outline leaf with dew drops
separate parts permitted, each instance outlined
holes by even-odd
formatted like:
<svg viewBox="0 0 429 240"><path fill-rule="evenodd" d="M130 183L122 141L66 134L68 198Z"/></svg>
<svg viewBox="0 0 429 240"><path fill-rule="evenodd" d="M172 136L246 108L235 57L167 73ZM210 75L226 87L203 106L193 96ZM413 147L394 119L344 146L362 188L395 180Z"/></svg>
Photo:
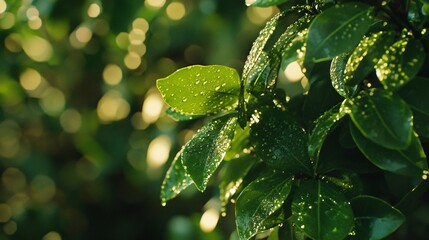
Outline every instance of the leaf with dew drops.
<svg viewBox="0 0 429 240"><path fill-rule="evenodd" d="M176 121L187 121L202 117L204 116L196 115L187 115L174 110L172 108L168 108L166 111L166 114L171 118Z"/></svg>
<svg viewBox="0 0 429 240"><path fill-rule="evenodd" d="M265 7L277 5L284 3L291 0L247 0L245 1L247 6L260 7Z"/></svg>
<svg viewBox="0 0 429 240"><path fill-rule="evenodd" d="M339 95L346 98L350 97L354 95L357 89L356 86L351 87L345 84L345 71L347 62L349 58L350 54L346 53L343 53L333 59L331 63L330 70L330 76L332 85Z"/></svg>
<svg viewBox="0 0 429 240"><path fill-rule="evenodd" d="M188 115L203 115L214 114L223 111L230 111L237 105L239 92L239 77L236 70L225 66L217 65L203 66L196 65L180 69L167 77L157 80L157 86L161 93L166 103L174 110L180 113Z"/></svg>
<svg viewBox="0 0 429 240"><path fill-rule="evenodd" d="M238 234L240 240L246 240L261 231L263 226L263 223L267 218L278 210L289 195L292 185L293 180L292 176L283 174L284 173L276 172L274 174L267 176L260 177L252 182L247 186L243 190L237 199L235 210L236 214L236 222Z"/></svg>
<svg viewBox="0 0 429 240"><path fill-rule="evenodd" d="M405 101L396 94L382 89L374 88L373 89L362 91L355 97L346 101L343 105L343 110L349 114L355 125L365 137L374 143L389 149L406 149L411 142L412 136L412 113Z"/></svg>
<svg viewBox="0 0 429 240"><path fill-rule="evenodd" d="M229 114L213 120L199 130L189 142L184 147L182 158L182 163L186 171L190 176L194 182L198 190L204 191L207 186L208 181L223 159L224 156L229 147L234 134L237 122L237 118L235 114Z"/></svg>
<svg viewBox="0 0 429 240"><path fill-rule="evenodd" d="M385 89L394 91L398 89L415 77L423 65L425 57L425 52L422 43L418 39L407 37L403 37L403 38L394 43L384 54L376 65L376 74Z"/></svg>
<svg viewBox="0 0 429 240"><path fill-rule="evenodd" d="M292 201L292 219L294 226L300 229L308 236L313 239L322 240L340 240L345 238L353 228L353 212L349 202L348 202L343 194L334 185L327 183L322 180L308 180L302 182L294 194L294 197Z"/></svg>
<svg viewBox="0 0 429 240"><path fill-rule="evenodd" d="M366 4L355 2L348 3L332 6L324 11L316 17L310 26L307 42L306 62L318 62L331 59L340 54L352 50L360 41L369 29L374 20L371 14L373 8Z"/></svg>
<svg viewBox="0 0 429 240"><path fill-rule="evenodd" d="M355 238L359 240L370 239L378 240L379 239L383 239L392 233L405 222L405 216L400 211L381 199L372 196L363 195L355 197L351 200L351 204L355 217Z"/></svg>
<svg viewBox="0 0 429 240"><path fill-rule="evenodd" d="M350 130L353 138L359 149L368 159L372 163L383 170L402 175L413 176L421 176L423 171L428 169L426 157L423 148L419 139L414 133L410 145L406 149L398 150L387 149L372 142L365 138L357 128L352 124L350 124Z"/></svg>
<svg viewBox="0 0 429 240"><path fill-rule="evenodd" d="M163 205L169 200L174 198L181 192L194 182L186 172L182 164L181 158L183 151L183 147L176 155L170 167L167 172L162 184L161 189L160 197Z"/></svg>

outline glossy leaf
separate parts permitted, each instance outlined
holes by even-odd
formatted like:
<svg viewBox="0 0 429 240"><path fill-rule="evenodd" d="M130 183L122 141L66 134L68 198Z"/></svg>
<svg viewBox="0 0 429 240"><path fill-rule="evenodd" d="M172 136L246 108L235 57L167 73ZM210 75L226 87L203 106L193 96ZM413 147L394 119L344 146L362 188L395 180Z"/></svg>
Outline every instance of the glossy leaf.
<svg viewBox="0 0 429 240"><path fill-rule="evenodd" d="M231 197L235 194L237 190L243 183L243 179L247 174L252 167L257 161L256 159L250 156L243 156L243 157L227 162L222 168L221 174L220 178L221 180L219 184L221 205L222 205L222 211L225 212L225 208L229 201Z"/></svg>
<svg viewBox="0 0 429 240"><path fill-rule="evenodd" d="M353 212L349 203L340 191L333 186L321 180L307 180L309 181L302 182L295 193L292 203L292 219L295 226L299 228L312 239L323 240L340 240L345 238L353 228Z"/></svg>
<svg viewBox="0 0 429 240"><path fill-rule="evenodd" d="M254 144L255 154L271 167L283 170L289 173L301 173L312 174L312 167L308 156L307 147L307 138L304 129L300 126L296 120L292 118L289 114L279 109L269 108L253 113L251 121L250 141Z"/></svg>
<svg viewBox="0 0 429 240"><path fill-rule="evenodd" d="M168 108L166 112L169 117L176 121L187 121L192 120L198 118L203 116L195 115L186 115L176 111L171 108Z"/></svg>
<svg viewBox="0 0 429 240"><path fill-rule="evenodd" d="M412 114L407 104L397 95L391 92L379 89L369 89L371 90L361 91L356 97L345 102L343 108L350 116L356 126L366 138L377 144L390 149L404 149L408 147L411 141L412 131Z"/></svg>
<svg viewBox="0 0 429 240"><path fill-rule="evenodd" d="M358 45L354 50L348 59L346 66L344 70L344 81L346 85L351 86L355 86L359 84L369 73L375 70L375 66L379 60L394 41L394 36L393 32L385 31L381 31L379 32L373 33L367 37L364 37Z"/></svg>
<svg viewBox="0 0 429 240"><path fill-rule="evenodd" d="M264 221L272 214L278 210L289 195L292 185L292 177L281 173L275 173L271 175L259 178L252 182L242 191L237 200L236 205L236 222L239 239L246 240L248 239L260 231Z"/></svg>
<svg viewBox="0 0 429 240"><path fill-rule="evenodd" d="M247 6L260 7L266 7L276 5L286 2L290 0L246 0L246 4Z"/></svg>
<svg viewBox="0 0 429 240"><path fill-rule="evenodd" d="M371 196L362 195L352 199L351 204L355 217L355 225L356 239L368 240L366 239L374 240L383 239L392 233L405 222L405 216L401 212L381 199Z"/></svg>
<svg viewBox="0 0 429 240"><path fill-rule="evenodd" d="M205 66L194 65L194 66L186 67L178 70L169 76L165 78L157 80L157 86L161 93L166 103L173 109L178 112L188 115L204 115L217 113L222 111L231 110L237 105L239 92L239 78L238 73L234 69L224 66L217 65Z"/></svg>
<svg viewBox="0 0 429 240"><path fill-rule="evenodd" d="M225 156L224 160L231 160L237 158L238 158L244 155L249 154L249 149L251 145L249 138L250 138L250 129L248 126L243 129L239 127L236 129L233 140L232 140L230 149L227 152Z"/></svg>
<svg viewBox="0 0 429 240"><path fill-rule="evenodd" d="M373 18L371 15L372 8L368 5L356 2L352 2L339 5L336 5L325 10L315 18L310 27L307 42L307 46L306 61L312 61L317 62L331 59L340 54L351 50L357 45L368 30L373 22Z"/></svg>
<svg viewBox="0 0 429 240"><path fill-rule="evenodd" d="M198 131L192 139L185 145L182 156L182 162L185 169L193 180L198 190L204 191L207 185L209 179L212 175L223 159L224 156L229 147L235 131L237 119L234 115L226 115L225 116L215 119L210 122Z"/></svg>
<svg viewBox="0 0 429 240"><path fill-rule="evenodd" d="M308 152L311 159L317 159L323 144L326 138L329 134L336 126L339 120L341 120L345 113L339 111L339 105L337 105L326 112L315 121L315 126L311 133L309 137L308 148Z"/></svg>
<svg viewBox="0 0 429 240"><path fill-rule="evenodd" d="M391 90L395 90L399 88L415 77L423 65L425 56L423 45L420 41L414 38L403 38L393 44L385 53L377 64L376 69L377 76L385 89Z"/></svg>
<svg viewBox="0 0 429 240"><path fill-rule="evenodd" d="M350 97L351 96L355 93L356 89L356 87L349 87L351 86L345 84L345 73L346 65L350 55L345 53L343 53L333 59L331 63L330 72L330 76L333 88L338 92L338 94L346 98Z"/></svg>
<svg viewBox="0 0 429 240"><path fill-rule="evenodd" d="M422 175L423 170L427 170L427 165L425 153L417 136L413 135L410 146L402 150L394 150L385 148L370 141L362 135L360 131L352 124L350 124L350 129L353 138L361 152L376 166L386 171L392 172L397 174L413 176L417 175L418 176Z"/></svg>
<svg viewBox="0 0 429 240"><path fill-rule="evenodd" d="M182 164L181 157L182 159L183 147L177 154L174 159L170 167L167 172L162 184L160 197L161 197L162 204L165 204L168 200L172 199L194 182L186 172Z"/></svg>

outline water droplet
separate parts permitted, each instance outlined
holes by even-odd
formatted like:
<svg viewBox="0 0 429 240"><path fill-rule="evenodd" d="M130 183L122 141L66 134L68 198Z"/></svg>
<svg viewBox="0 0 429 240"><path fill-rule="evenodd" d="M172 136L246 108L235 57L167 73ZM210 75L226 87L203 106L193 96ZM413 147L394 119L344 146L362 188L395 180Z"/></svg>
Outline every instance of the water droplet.
<svg viewBox="0 0 429 240"><path fill-rule="evenodd" d="M187 102L188 99L185 97L182 99L182 102L185 102L183 103Z"/></svg>

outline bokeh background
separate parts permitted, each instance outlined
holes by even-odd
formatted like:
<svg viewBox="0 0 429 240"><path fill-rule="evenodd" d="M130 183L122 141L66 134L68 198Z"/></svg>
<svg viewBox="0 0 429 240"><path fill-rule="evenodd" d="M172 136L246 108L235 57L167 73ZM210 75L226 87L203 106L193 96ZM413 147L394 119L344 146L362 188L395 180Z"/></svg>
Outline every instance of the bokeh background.
<svg viewBox="0 0 429 240"><path fill-rule="evenodd" d="M65 240L74 239L235 239L233 214L220 217L217 188L212 186L202 195L192 187L163 207L158 199L163 176L175 154L202 124L201 120L176 123L165 114L166 107L155 87L156 79L167 76L179 68L194 64L221 64L236 68L240 73L251 44L267 19L277 12L277 8L247 8L243 1L217 0L73 0L0 0L0 240L19 239Z"/></svg>

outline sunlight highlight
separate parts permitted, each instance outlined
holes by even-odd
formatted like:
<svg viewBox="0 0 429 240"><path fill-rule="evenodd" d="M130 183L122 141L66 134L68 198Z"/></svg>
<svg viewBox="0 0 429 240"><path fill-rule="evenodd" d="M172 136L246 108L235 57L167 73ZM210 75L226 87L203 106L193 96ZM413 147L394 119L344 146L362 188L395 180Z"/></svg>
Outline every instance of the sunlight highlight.
<svg viewBox="0 0 429 240"><path fill-rule="evenodd" d="M211 232L215 229L219 219L220 213L219 215L219 211L213 208L211 208L204 212L204 213L201 218L200 223L200 227L203 232Z"/></svg>
<svg viewBox="0 0 429 240"><path fill-rule="evenodd" d="M154 139L149 145L147 155L147 163L149 168L154 169L158 169L162 167L167 161L168 160L171 147L171 141L169 137L164 135L163 135Z"/></svg>

